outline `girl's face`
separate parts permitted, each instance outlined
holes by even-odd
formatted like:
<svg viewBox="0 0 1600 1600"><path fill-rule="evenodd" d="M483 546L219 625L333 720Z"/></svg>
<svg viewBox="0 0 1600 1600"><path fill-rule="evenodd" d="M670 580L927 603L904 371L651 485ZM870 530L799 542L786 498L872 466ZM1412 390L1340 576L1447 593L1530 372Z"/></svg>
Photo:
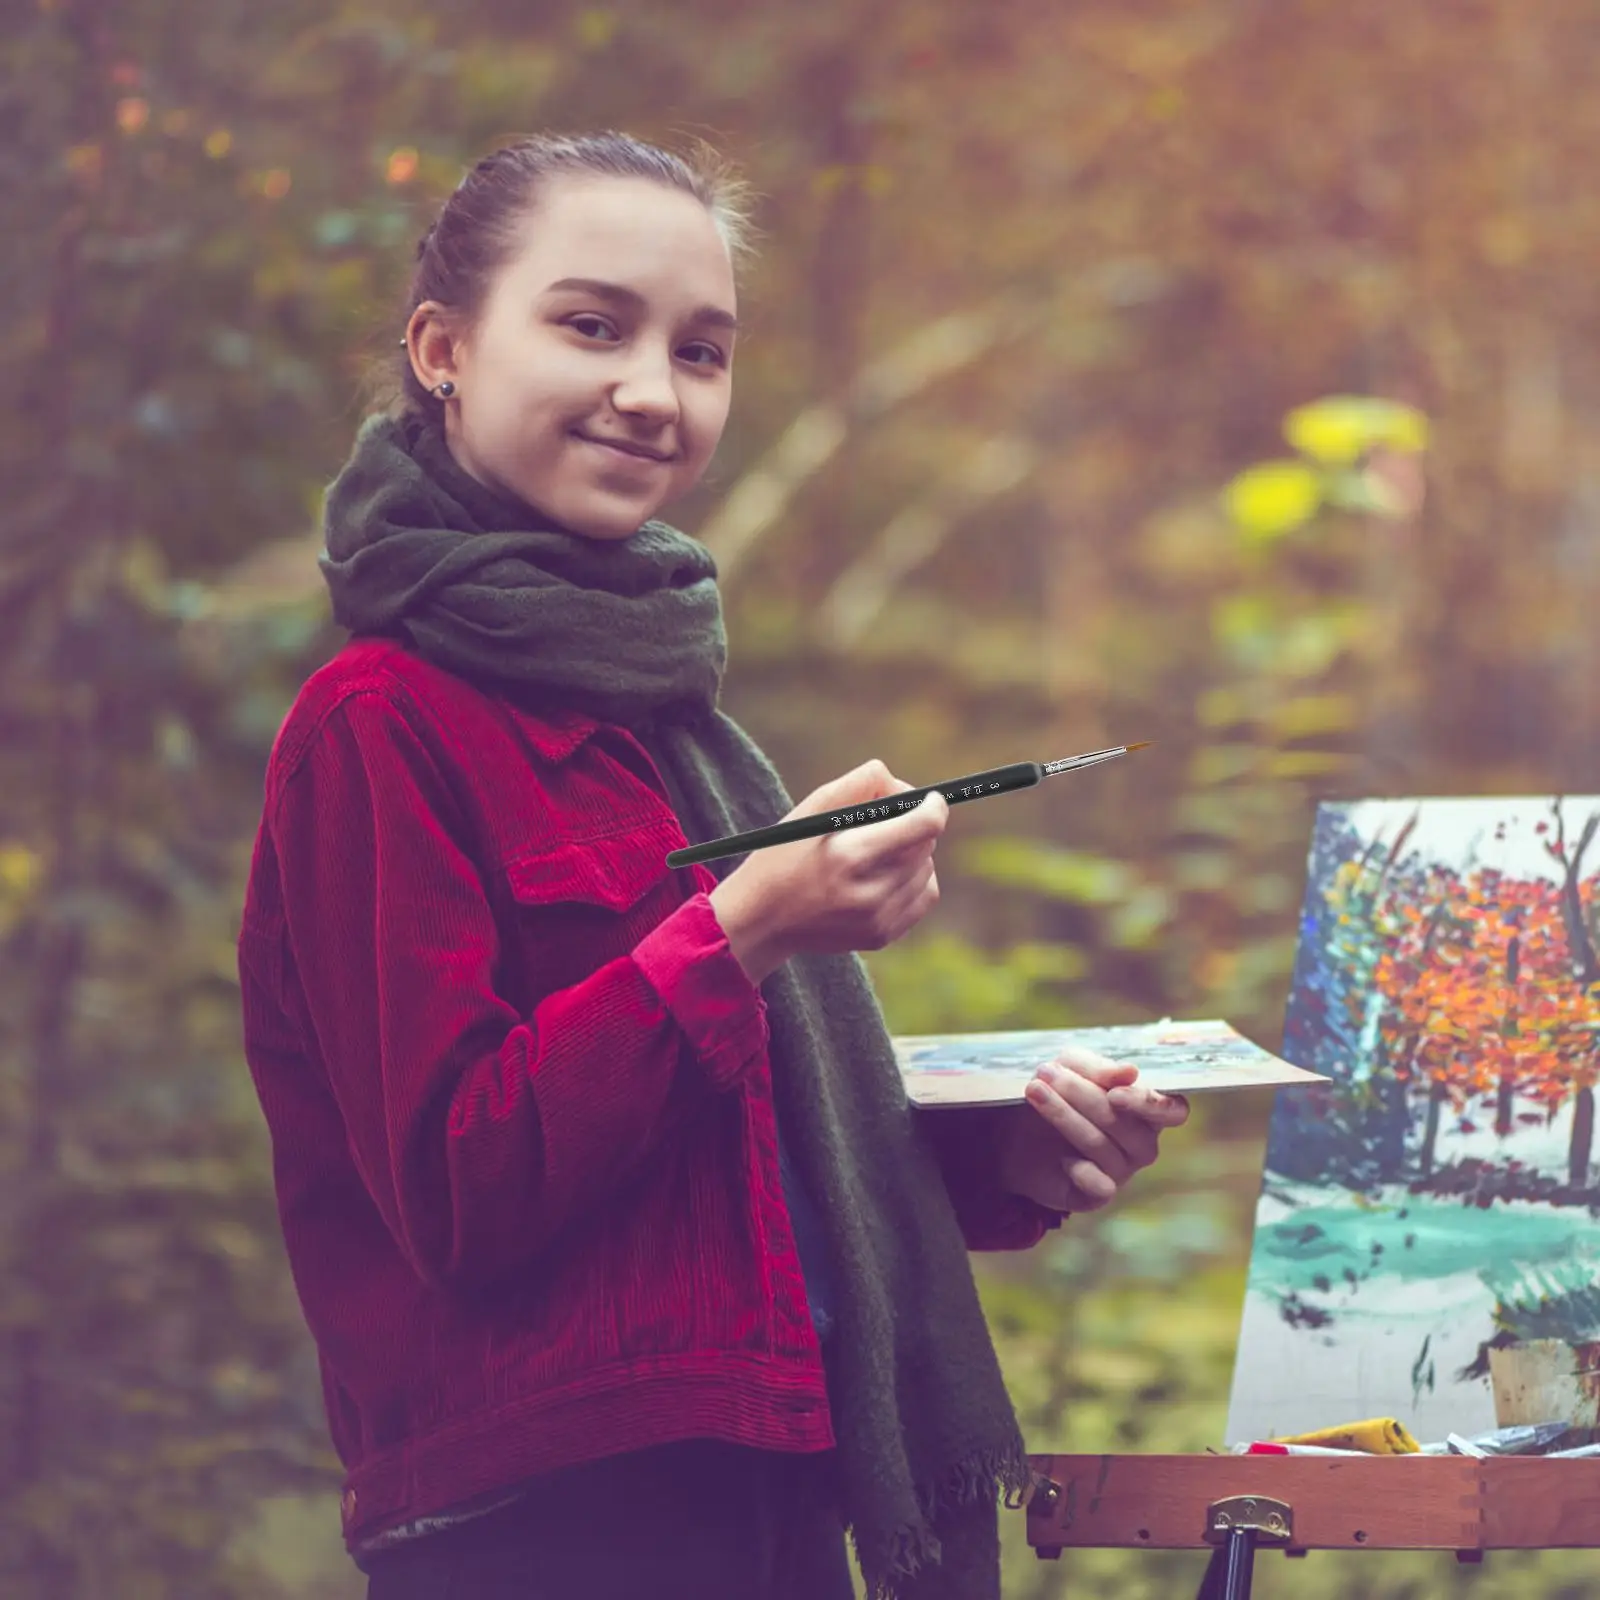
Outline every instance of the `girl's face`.
<svg viewBox="0 0 1600 1600"><path fill-rule="evenodd" d="M562 175L543 184L519 251L499 273L475 326L459 333L429 304L413 314L413 346L425 385L450 378L457 393L446 405L446 438L459 464L484 484L511 492L567 530L597 540L623 540L699 481L723 432L730 401L736 301L731 258L710 214L695 197L644 180Z"/></svg>

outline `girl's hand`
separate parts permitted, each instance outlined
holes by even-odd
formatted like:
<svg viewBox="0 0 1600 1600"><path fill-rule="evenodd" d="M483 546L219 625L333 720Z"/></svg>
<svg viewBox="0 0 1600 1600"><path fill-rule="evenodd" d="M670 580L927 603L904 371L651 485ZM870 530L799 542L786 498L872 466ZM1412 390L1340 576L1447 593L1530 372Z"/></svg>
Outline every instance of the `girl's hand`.
<svg viewBox="0 0 1600 1600"><path fill-rule="evenodd" d="M1135 1172L1156 1161L1160 1132L1184 1124L1190 1111L1186 1098L1135 1087L1137 1069L1085 1050L1073 1048L1040 1069L1026 1090L1028 1105L1017 1112L1001 1138L1000 1175L1004 1188L1059 1212L1093 1211L1107 1205Z"/></svg>
<svg viewBox="0 0 1600 1600"><path fill-rule="evenodd" d="M936 907L940 894L932 857L949 817L949 804L936 789L914 808L890 819L754 851L709 894L734 953L756 983L793 954L883 949ZM895 777L881 761L873 760L812 792L789 812L785 820L890 798L914 787Z"/></svg>

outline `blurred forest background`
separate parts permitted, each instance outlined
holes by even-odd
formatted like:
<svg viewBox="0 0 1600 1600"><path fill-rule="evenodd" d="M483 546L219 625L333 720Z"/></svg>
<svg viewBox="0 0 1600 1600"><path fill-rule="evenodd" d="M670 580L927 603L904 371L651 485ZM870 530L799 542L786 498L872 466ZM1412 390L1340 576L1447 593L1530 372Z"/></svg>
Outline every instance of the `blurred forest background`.
<svg viewBox="0 0 1600 1600"><path fill-rule="evenodd" d="M760 190L764 250L746 280L735 414L713 482L678 516L720 559L734 656L725 703L772 753L796 796L873 754L910 782L1143 738L1150 752L956 817L941 851L940 910L871 965L897 1032L1217 1016L1278 1047L1314 808L1318 798L1600 790L1600 300L1597 295L1600 10L1576 0L1077 0L817 0L811 4L362 0L8 0L3 15L0 350L10 411L0 450L0 1590L18 1600L357 1600L365 1588L338 1543L337 1468L275 1218L268 1146L239 1048L233 936L267 748L298 683L337 646L315 568L319 498L354 437L368 365L394 350L413 243L463 168L507 135L616 125L647 137L709 136ZM1268 1106L1231 1096L1207 1102L1123 1203L1024 1256L981 1260L982 1285L1030 1441L1040 1450L1196 1450L1220 1443ZM1489 1559L1370 1556L1262 1559L1267 1597L1600 1594L1600 1555ZM1007 1516L1009 1596L1192 1592L1200 1556L1107 1552L1036 1562Z"/></svg>

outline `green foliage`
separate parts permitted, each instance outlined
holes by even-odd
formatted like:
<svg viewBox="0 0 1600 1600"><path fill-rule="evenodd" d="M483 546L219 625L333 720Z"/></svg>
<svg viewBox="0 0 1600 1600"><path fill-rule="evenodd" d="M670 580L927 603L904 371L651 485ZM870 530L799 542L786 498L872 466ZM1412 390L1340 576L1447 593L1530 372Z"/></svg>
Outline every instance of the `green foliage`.
<svg viewBox="0 0 1600 1600"><path fill-rule="evenodd" d="M1025 942L993 954L956 935L940 933L926 938L914 947L901 943L871 954L867 962L881 1003L894 1031L907 1034L995 1030L1010 1027L1020 1014L1039 1019L1039 1026L1068 1026L1075 1013L1058 992L1082 977L1088 962L1083 952L1068 945Z"/></svg>

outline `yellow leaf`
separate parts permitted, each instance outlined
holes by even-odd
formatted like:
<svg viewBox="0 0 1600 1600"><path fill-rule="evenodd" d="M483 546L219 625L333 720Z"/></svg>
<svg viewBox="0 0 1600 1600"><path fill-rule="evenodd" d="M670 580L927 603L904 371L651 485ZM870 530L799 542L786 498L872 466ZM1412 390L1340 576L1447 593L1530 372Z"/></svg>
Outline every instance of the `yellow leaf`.
<svg viewBox="0 0 1600 1600"><path fill-rule="evenodd" d="M1362 707L1351 694L1330 694L1298 696L1283 703L1272 713L1271 724L1281 739L1292 740L1323 733L1341 732L1360 727L1362 720Z"/></svg>
<svg viewBox="0 0 1600 1600"><path fill-rule="evenodd" d="M1196 715L1202 725L1213 728L1227 727L1254 720L1255 712L1252 698L1245 690L1228 687L1206 690L1199 698L1196 705Z"/></svg>
<svg viewBox="0 0 1600 1600"><path fill-rule="evenodd" d="M1262 752L1255 744L1236 741L1225 741L1198 749L1190 763L1189 774L1191 782L1197 787L1205 787L1230 781L1246 774L1259 764Z"/></svg>
<svg viewBox="0 0 1600 1600"><path fill-rule="evenodd" d="M1322 483L1320 473L1302 461L1280 460L1258 464L1238 474L1223 490L1222 504L1235 525L1249 538L1263 542L1282 537L1309 521L1322 503Z"/></svg>
<svg viewBox="0 0 1600 1600"><path fill-rule="evenodd" d="M1378 446L1410 453L1425 449L1428 437L1428 421L1418 409L1392 400L1353 396L1330 396L1297 408L1286 417L1283 431L1289 443L1316 462L1329 466L1348 466Z"/></svg>
<svg viewBox="0 0 1600 1600"><path fill-rule="evenodd" d="M1267 777L1276 780L1289 780L1328 775L1346 769L1353 759L1352 755L1331 752L1297 751L1277 753L1268 761L1265 771Z"/></svg>

